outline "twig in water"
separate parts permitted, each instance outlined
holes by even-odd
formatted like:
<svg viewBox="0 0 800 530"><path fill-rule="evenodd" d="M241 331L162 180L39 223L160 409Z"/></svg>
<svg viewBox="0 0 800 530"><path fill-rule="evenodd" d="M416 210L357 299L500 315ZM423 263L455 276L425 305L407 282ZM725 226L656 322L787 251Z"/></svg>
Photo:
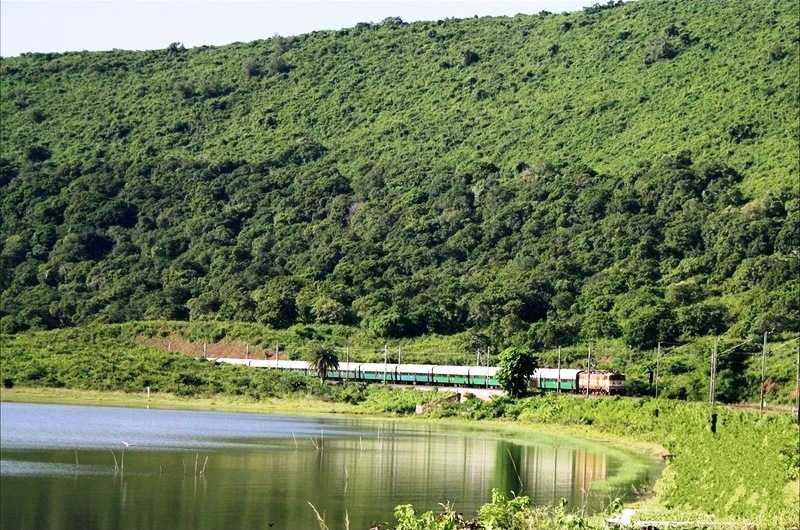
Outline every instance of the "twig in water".
<svg viewBox="0 0 800 530"><path fill-rule="evenodd" d="M326 523L325 522L324 517L320 515L320 514L316 508L311 502L307 501L309 505L312 509L313 510L318 522L320 529L321 530L330 530Z"/></svg>
<svg viewBox="0 0 800 530"><path fill-rule="evenodd" d="M115 454L113 450L110 450L111 453L113 458L114 458L114 468L115 474L116 474L119 468Z"/></svg>
<svg viewBox="0 0 800 530"><path fill-rule="evenodd" d="M199 453L196 453L196 457L194 467L194 476L197 476L197 470L199 457Z"/></svg>
<svg viewBox="0 0 800 530"><path fill-rule="evenodd" d="M203 466L200 472L200 475L203 475L205 471L208 460L208 456L206 454Z"/></svg>
<svg viewBox="0 0 800 530"><path fill-rule="evenodd" d="M74 451L75 459L75 466L77 467L79 466L78 455L76 450Z"/></svg>
<svg viewBox="0 0 800 530"><path fill-rule="evenodd" d="M345 512L345 530L350 530L350 527L349 514L347 510Z"/></svg>
<svg viewBox="0 0 800 530"><path fill-rule="evenodd" d="M298 447L298 443L294 432L292 430L292 434L291 432L294 442L296 450Z"/></svg>
<svg viewBox="0 0 800 530"><path fill-rule="evenodd" d="M523 481L519 473L514 459L508 447L506 447L506 450L510 459L521 489L520 494L525 490L525 486Z"/></svg>

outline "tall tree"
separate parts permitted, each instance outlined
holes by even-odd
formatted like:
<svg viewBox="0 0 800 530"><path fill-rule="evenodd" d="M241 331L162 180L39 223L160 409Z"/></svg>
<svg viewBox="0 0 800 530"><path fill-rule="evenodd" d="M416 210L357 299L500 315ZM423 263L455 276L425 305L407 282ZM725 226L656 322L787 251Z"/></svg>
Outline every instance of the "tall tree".
<svg viewBox="0 0 800 530"><path fill-rule="evenodd" d="M336 370L339 366L339 360L333 348L319 345L312 348L308 358L309 367L315 371L321 380L325 380L330 370Z"/></svg>
<svg viewBox="0 0 800 530"><path fill-rule="evenodd" d="M530 385L530 378L538 366L538 361L535 355L527 348L514 347L510 347L501 352L499 359L499 368L497 374L497 379L501 387L512 397L521 397L526 393Z"/></svg>

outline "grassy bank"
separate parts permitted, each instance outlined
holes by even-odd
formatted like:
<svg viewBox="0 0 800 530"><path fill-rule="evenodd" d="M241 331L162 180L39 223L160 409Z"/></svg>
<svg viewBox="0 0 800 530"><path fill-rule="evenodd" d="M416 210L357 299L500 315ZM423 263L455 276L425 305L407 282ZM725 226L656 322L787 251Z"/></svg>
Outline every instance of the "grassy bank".
<svg viewBox="0 0 800 530"><path fill-rule="evenodd" d="M118 391L99 391L58 388L17 387L0 390L0 400L10 402L87 405L127 407L147 407L159 409L202 410L234 412L264 413L283 412L297 414L356 414L363 413L362 408L346 402L328 401L317 398L298 395L290 397L276 397L257 400L250 398L221 395L202 397L183 397L170 394L154 393L148 398L146 393L134 393Z"/></svg>

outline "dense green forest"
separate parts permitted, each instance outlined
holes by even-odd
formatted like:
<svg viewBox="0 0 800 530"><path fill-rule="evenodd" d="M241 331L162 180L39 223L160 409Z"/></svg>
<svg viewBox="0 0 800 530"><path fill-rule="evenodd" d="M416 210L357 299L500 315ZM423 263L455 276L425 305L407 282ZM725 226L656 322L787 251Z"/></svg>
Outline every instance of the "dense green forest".
<svg viewBox="0 0 800 530"><path fill-rule="evenodd" d="M1 60L0 120L0 321L3 332L144 319L246 321L282 328L298 323L352 325L383 339L464 332L499 347L521 342L541 348L614 338L636 348L712 334L747 335L800 330L798 150L798 1L643 1L623 5L612 3L573 13L407 23L395 18L342 30L218 47L184 48L177 43L159 51L22 55Z"/></svg>

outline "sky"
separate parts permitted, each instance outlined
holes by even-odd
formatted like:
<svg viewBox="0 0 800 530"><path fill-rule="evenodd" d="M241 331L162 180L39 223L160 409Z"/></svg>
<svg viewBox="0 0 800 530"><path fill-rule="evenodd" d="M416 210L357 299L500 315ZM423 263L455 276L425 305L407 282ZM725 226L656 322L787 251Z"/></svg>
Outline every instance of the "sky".
<svg viewBox="0 0 800 530"><path fill-rule="evenodd" d="M359 22L378 22L389 16L400 16L404 21L434 20L452 17L464 18L472 16L530 14L545 10L553 12L574 11L599 0L385 0L379 1L357 0L202 0L0 0L0 56L9 57L28 52L50 52L122 49L160 49L172 42L182 42L185 46L218 45L268 38L276 34L287 36L318 30L350 27Z"/></svg>

